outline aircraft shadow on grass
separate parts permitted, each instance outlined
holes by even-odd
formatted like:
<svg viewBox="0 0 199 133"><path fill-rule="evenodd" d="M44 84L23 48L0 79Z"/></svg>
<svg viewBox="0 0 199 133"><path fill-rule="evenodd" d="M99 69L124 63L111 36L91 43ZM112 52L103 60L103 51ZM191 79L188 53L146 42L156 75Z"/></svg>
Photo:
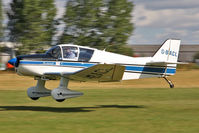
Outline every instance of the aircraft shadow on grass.
<svg viewBox="0 0 199 133"><path fill-rule="evenodd" d="M35 111L52 112L64 113L71 112L89 112L96 111L96 109L111 108L117 108L121 109L132 108L144 108L144 106L140 105L96 105L98 106L90 107L50 107L34 106L0 106L0 111Z"/></svg>

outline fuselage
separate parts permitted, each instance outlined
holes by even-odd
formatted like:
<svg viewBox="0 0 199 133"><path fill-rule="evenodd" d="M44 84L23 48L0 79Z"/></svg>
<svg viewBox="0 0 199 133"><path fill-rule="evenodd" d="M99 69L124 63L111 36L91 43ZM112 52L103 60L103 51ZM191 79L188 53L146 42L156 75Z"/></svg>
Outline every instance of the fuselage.
<svg viewBox="0 0 199 133"><path fill-rule="evenodd" d="M58 45L54 47L49 50L44 54L39 55L35 55L21 56L17 57L18 61L18 63L16 69L18 74L20 75L27 76L31 76L36 77L34 76L42 77L46 72L63 73L61 72L68 73L66 72L71 73L79 71L95 65L98 64L118 64L124 66L125 66L125 72L124 72L122 80L135 79L151 77L162 77L162 75L171 75L175 74L176 70L175 66L170 65L169 67L154 65L150 65L146 63L152 61L152 57L131 57L104 51L88 47L80 46L69 44L61 44L63 45ZM70 57L65 53L70 51L68 50L70 49L71 54L73 51L73 55Z"/></svg>

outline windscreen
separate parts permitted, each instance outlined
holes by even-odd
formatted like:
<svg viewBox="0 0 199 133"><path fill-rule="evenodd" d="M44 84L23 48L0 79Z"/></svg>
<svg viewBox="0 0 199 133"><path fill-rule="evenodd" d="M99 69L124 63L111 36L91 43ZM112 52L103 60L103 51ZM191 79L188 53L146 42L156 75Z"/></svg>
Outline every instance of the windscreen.
<svg viewBox="0 0 199 133"><path fill-rule="evenodd" d="M59 46L55 46L53 47L45 53L49 54L51 57L58 59L61 58L61 50Z"/></svg>

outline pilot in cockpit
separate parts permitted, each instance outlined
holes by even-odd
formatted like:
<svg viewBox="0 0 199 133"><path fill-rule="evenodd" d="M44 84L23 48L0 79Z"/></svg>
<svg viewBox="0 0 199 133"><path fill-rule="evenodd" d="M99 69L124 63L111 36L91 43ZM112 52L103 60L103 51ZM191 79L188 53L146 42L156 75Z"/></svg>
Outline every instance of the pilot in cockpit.
<svg viewBox="0 0 199 133"><path fill-rule="evenodd" d="M72 52L70 48L66 48L65 50L64 48L64 58L73 59L76 57L74 52Z"/></svg>

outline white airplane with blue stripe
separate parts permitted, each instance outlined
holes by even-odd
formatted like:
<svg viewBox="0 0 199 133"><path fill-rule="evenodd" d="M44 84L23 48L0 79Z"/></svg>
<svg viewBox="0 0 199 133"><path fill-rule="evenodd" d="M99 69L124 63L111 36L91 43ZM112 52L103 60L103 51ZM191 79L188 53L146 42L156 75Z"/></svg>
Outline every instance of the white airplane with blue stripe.
<svg viewBox="0 0 199 133"><path fill-rule="evenodd" d="M83 95L83 93L75 91L68 89L68 84L69 80L74 80L83 82L86 81L111 82L136 79L155 77L164 78L169 84L172 89L174 85L167 77L175 74L177 64L181 64L181 62L177 62L179 53L180 43L182 41L175 39L167 39L163 44L157 52L151 57L131 57L100 50L93 48L88 47L69 44L65 44L57 45L48 50L45 54L40 54L19 56L10 60L8 63L14 65L16 70L17 74L25 76L30 76L34 77L37 81L37 85L33 87L28 88L27 93L31 99L36 100L42 97L48 96L52 96L56 101L61 102L69 98L77 97ZM56 88L52 90L45 88L45 82L48 80L54 80L56 79L60 79L60 85Z"/></svg>

